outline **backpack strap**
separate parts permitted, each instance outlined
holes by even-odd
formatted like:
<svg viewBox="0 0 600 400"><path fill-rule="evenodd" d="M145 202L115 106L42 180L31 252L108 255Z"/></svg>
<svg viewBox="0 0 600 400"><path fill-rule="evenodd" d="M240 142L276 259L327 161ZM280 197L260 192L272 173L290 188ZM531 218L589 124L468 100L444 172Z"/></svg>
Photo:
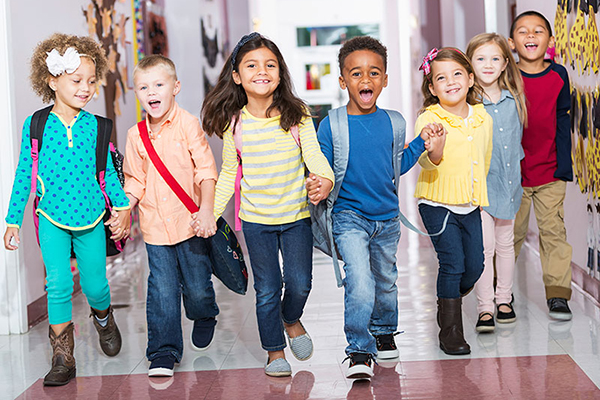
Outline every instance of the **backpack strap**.
<svg viewBox="0 0 600 400"><path fill-rule="evenodd" d="M31 151L32 163L31 186L31 193L36 194L38 169L39 153L41 151L43 135L45 127L49 114L53 108L53 104L49 106L36 111L33 115L30 122L30 131Z"/></svg>
<svg viewBox="0 0 600 400"><path fill-rule="evenodd" d="M241 180L243 176L242 160L243 138L242 114L241 110L238 114L233 116L230 125L232 128L232 133L236 149L238 164L235 181L234 193L235 217L235 231L241 231L241 219L239 218L239 214L241 206ZM301 150L301 144L299 134L299 127L296 125L290 128L290 133Z"/></svg>
<svg viewBox="0 0 600 400"><path fill-rule="evenodd" d="M112 131L113 125L113 120L96 115L95 115L97 122L97 132L96 155L96 176L105 200L106 205L111 212L112 209L109 198L106 192L105 172L108 159L107 159Z"/></svg>

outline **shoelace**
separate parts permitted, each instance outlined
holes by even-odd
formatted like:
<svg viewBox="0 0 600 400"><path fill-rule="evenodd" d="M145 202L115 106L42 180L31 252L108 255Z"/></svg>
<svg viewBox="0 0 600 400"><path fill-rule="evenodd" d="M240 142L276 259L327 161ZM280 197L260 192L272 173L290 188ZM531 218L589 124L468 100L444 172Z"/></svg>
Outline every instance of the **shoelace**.
<svg viewBox="0 0 600 400"><path fill-rule="evenodd" d="M386 344L395 345L394 339L393 338L398 335L402 333L404 333L404 331L400 331L391 334L378 336L377 335L376 339L378 346L380 346Z"/></svg>

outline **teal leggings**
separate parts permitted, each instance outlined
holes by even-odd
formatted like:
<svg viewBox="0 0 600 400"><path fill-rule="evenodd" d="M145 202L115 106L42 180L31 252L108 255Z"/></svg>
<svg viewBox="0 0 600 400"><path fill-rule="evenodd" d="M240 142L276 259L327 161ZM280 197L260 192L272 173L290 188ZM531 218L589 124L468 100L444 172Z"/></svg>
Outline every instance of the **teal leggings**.
<svg viewBox="0 0 600 400"><path fill-rule="evenodd" d="M39 218L39 232L40 246L46 270L48 313L50 325L54 325L72 321L72 308L73 278L70 265L71 243L77 258L81 287L91 307L98 310L106 310L110 304L110 292L106 275L106 260L105 229L101 220L94 228L78 231L73 231L57 227L40 213Z"/></svg>

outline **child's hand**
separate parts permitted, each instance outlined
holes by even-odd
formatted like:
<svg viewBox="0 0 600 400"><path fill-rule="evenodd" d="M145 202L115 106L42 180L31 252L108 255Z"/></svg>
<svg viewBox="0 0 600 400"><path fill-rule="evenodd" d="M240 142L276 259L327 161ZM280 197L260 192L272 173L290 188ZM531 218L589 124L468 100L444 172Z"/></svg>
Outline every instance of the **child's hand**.
<svg viewBox="0 0 600 400"><path fill-rule="evenodd" d="M327 198L332 188L333 184L330 180L316 175L311 172L306 180L306 188L308 192L308 197L310 201L313 205L317 205L320 201Z"/></svg>
<svg viewBox="0 0 600 400"><path fill-rule="evenodd" d="M8 250L15 250L18 248L18 244L20 244L19 232L19 228L15 227L7 227L4 237L4 241L5 247ZM16 244L16 245L11 244L11 239L13 239L13 237Z"/></svg>
<svg viewBox="0 0 600 400"><path fill-rule="evenodd" d="M425 148L428 152L428 156L432 163L438 165L441 161L443 154L443 150L445 145L447 130L442 126L438 124L442 129L435 135L429 138L425 143Z"/></svg>
<svg viewBox="0 0 600 400"><path fill-rule="evenodd" d="M201 208L198 212L192 215L192 220L190 223L195 232L196 236L206 238L213 236L216 232L217 228L216 223L213 212L213 210Z"/></svg>
<svg viewBox="0 0 600 400"><path fill-rule="evenodd" d="M435 123L430 123L426 125L425 126L422 130L420 135L423 140L427 142L430 138L437 136L441 136L445 135L445 129L442 124L433 122Z"/></svg>
<svg viewBox="0 0 600 400"><path fill-rule="evenodd" d="M116 211L112 209L111 218L104 224L108 226L112 233L111 239L118 241L122 239L127 238L130 232L130 209L126 210L122 210Z"/></svg>

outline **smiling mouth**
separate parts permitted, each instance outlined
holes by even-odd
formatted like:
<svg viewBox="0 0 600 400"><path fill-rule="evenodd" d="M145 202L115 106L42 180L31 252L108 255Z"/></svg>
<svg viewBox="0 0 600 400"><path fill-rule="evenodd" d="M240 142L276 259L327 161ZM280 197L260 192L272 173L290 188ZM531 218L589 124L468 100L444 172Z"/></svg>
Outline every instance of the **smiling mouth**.
<svg viewBox="0 0 600 400"><path fill-rule="evenodd" d="M263 79L261 80L255 80L254 83L259 84L266 84L270 83L270 80Z"/></svg>
<svg viewBox="0 0 600 400"><path fill-rule="evenodd" d="M149 101L148 104L149 105L151 109L157 109L160 105L161 102L158 100L151 100L153 101Z"/></svg>
<svg viewBox="0 0 600 400"><path fill-rule="evenodd" d="M456 93L461 89L459 88L452 88L454 89L447 90L446 93L448 94L452 94Z"/></svg>
<svg viewBox="0 0 600 400"><path fill-rule="evenodd" d="M526 49L533 50L537 49L538 45L533 43L526 43L525 46Z"/></svg>
<svg viewBox="0 0 600 400"><path fill-rule="evenodd" d="M360 97L363 102L367 103L371 101L373 97L373 91L369 89L364 89L360 91L359 94Z"/></svg>

